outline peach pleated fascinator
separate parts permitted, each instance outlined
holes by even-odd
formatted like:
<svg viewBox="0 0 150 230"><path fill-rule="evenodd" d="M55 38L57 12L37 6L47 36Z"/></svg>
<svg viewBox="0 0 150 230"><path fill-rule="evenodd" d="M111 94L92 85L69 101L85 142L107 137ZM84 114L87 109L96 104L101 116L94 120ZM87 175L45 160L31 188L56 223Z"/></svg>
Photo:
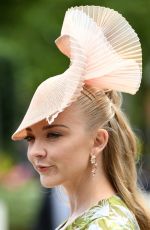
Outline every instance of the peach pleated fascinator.
<svg viewBox="0 0 150 230"><path fill-rule="evenodd" d="M60 51L70 58L70 66L64 73L48 79L40 84L33 97L24 118L19 127L12 137L13 140L18 140L23 139L26 135L26 128L31 126L45 119L50 125L58 115L61 112L79 97L81 93L84 84L89 84L101 90L109 89L132 94L135 94L139 88L142 74L142 58L141 47L138 36L123 16L114 10L108 8L97 6L81 6L68 9L65 15L60 37L55 42Z"/></svg>

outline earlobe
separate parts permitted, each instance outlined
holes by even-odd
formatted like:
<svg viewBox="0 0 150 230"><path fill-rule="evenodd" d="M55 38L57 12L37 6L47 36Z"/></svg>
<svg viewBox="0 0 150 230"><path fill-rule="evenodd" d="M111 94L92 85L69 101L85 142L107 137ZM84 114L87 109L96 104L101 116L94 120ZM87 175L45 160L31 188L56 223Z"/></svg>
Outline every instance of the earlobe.
<svg viewBox="0 0 150 230"><path fill-rule="evenodd" d="M107 131L108 130L102 129L98 129L98 130L95 137L94 141L93 150L95 154L96 155L97 155L104 149L108 142L109 135Z"/></svg>

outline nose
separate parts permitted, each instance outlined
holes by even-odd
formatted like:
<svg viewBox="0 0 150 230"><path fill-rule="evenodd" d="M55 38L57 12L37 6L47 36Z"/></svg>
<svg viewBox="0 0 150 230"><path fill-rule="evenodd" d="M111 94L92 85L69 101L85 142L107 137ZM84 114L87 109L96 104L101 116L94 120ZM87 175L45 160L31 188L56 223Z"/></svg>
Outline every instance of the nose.
<svg viewBox="0 0 150 230"><path fill-rule="evenodd" d="M29 146L28 149L28 157L31 158L45 158L47 156L47 152L46 150L40 141L38 142L39 141L35 141L33 145L32 143L32 146Z"/></svg>

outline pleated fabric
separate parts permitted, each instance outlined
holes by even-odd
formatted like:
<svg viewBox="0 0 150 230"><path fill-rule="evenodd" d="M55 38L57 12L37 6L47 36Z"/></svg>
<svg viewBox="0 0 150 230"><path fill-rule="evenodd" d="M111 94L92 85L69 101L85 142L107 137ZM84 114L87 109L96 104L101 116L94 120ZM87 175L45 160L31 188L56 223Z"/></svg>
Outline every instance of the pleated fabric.
<svg viewBox="0 0 150 230"><path fill-rule="evenodd" d="M39 85L32 99L24 118L16 132L12 136L12 140L20 140L26 136L26 128L46 119L50 125L58 115L61 112L80 96L84 84L89 84L101 90L115 90L126 93L135 94L139 88L142 75L142 55L140 42L136 33L122 15L111 9L98 6L80 6L70 8L65 15L60 37L55 41L57 46L63 54L69 57L70 61L69 68L62 74L49 78Z"/></svg>

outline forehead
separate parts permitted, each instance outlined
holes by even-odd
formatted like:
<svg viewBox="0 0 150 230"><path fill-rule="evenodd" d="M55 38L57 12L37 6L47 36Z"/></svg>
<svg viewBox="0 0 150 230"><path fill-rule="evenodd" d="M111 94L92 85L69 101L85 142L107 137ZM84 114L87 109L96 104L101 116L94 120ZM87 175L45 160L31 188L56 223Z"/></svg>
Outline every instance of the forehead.
<svg viewBox="0 0 150 230"><path fill-rule="evenodd" d="M68 107L62 112L57 115L59 116L57 116L52 124L54 124L61 123L73 128L80 128L85 127L86 122L85 121L85 117L79 106L75 103L74 103Z"/></svg>
<svg viewBox="0 0 150 230"><path fill-rule="evenodd" d="M75 128L81 128L85 126L85 122L84 121L85 119L81 111L78 106L74 103L73 104L66 108L65 110L58 114L58 115L55 119L51 124L52 125L58 124L63 125L65 125L69 127L74 129ZM39 129L43 128L43 127L48 125L48 122L45 120L42 121L34 125L33 126L28 128L27 130L30 131L30 129Z"/></svg>
<svg viewBox="0 0 150 230"><path fill-rule="evenodd" d="M74 103L68 107L62 112L58 114L58 115L52 124L55 123L53 124L60 122L58 123L62 122L67 123L72 123L77 125L78 123L79 125L83 124L84 118L83 113L82 115L81 109L76 105L78 104Z"/></svg>

